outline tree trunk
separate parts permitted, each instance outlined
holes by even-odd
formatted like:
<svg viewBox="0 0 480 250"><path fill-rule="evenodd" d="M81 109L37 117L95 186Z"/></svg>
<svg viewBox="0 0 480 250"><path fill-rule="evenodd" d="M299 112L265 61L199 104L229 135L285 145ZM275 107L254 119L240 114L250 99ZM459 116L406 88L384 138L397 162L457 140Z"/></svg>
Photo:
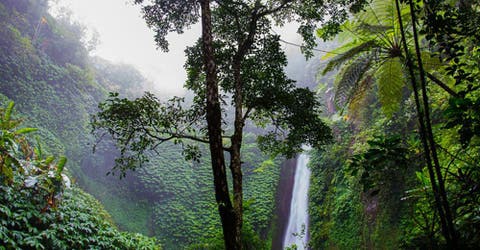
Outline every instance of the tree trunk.
<svg viewBox="0 0 480 250"><path fill-rule="evenodd" d="M432 162L429 145L428 145L426 128L424 119L424 115L422 107L419 96L418 87L415 78L413 63L411 59L410 54L408 50L408 45L406 41L405 31L403 27L403 22L401 14L399 0L396 0L396 9L400 27L402 41L403 45L411 82L414 93L416 107L419 123L420 131L420 135L424 149L425 161L426 161L435 201L435 205L439 213L440 221L442 232L449 246L451 244L451 240L449 232L448 226L443 207L436 180L435 174L433 169Z"/></svg>
<svg viewBox="0 0 480 250"><path fill-rule="evenodd" d="M237 217L236 226L236 230L241 237L243 222L243 178L241 156L241 149L243 138L244 121L242 104L243 102L243 83L241 77L241 60L237 56L233 64L234 73L235 89L234 101L235 109L234 132L233 136L231 138L231 159L230 166L233 182L234 206L235 213ZM243 248L239 237L239 249Z"/></svg>
<svg viewBox="0 0 480 250"><path fill-rule="evenodd" d="M236 236L235 243L235 249L242 249L242 239L243 213L243 176L241 168L241 155L240 153L242 137L241 135L238 137L234 135L232 139L232 148L230 168L231 170L233 182L234 210L236 218L235 225L235 232Z"/></svg>
<svg viewBox="0 0 480 250"><path fill-rule="evenodd" d="M242 105L243 99L242 82L240 73L241 67L241 60L239 57L235 57L233 68L234 70L235 91L234 98L235 112L234 133L231 139L232 146L230 167L232 175L233 182L234 204L234 209L237 217L237 221L235 229L241 236L243 221L243 177L241 167L241 146L243 138L243 112ZM242 247L240 237L238 246L240 250Z"/></svg>
<svg viewBox="0 0 480 250"><path fill-rule="evenodd" d="M210 0L200 0L202 23L202 37L204 62L206 77L206 117L208 128L209 143L211 156L211 162L214 179L215 195L219 213L221 218L225 247L228 250L240 250L238 240L241 238L236 229L237 221L236 217L229 195L226 173L225 161L223 149L221 121L221 111L219 99L217 78L216 73L216 66L214 58L211 15L210 4Z"/></svg>
<svg viewBox="0 0 480 250"><path fill-rule="evenodd" d="M456 232L454 228L453 218L448 200L447 194L446 193L443 175L442 175L437 153L435 140L434 140L430 117L428 96L427 93L425 72L423 67L418 38L416 26L416 19L415 8L412 0L409 0L410 11L412 20L412 24L415 48L417 59L420 76L420 80L422 91L423 106L425 115L426 133L430 148L430 152L432 156L435 173L438 181L439 191L440 196L442 205L444 210L448 233L451 240L449 247L452 249L457 249L457 239Z"/></svg>
<svg viewBox="0 0 480 250"><path fill-rule="evenodd" d="M243 223L243 176L241 168L242 163L241 160L241 148L243 137L243 131L245 118L243 112L243 81L241 77L241 68L243 59L248 51L249 51L253 43L257 28L257 15L252 15L249 26L248 36L243 40L237 41L239 42L239 46L233 60L232 64L235 88L234 93L235 118L234 123L234 133L231 139L232 146L230 167L232 175L233 183L234 205L234 209L237 221L236 220L235 230L239 237L236 242L238 249L242 249L241 235Z"/></svg>

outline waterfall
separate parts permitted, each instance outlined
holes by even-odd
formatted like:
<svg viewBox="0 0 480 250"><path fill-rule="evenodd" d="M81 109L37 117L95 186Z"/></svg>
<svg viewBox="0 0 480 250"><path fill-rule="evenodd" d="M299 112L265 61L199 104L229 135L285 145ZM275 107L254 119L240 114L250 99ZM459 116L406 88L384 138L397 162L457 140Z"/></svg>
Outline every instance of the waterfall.
<svg viewBox="0 0 480 250"><path fill-rule="evenodd" d="M295 244L298 250L304 250L308 239L308 192L310 181L310 175L311 173L307 166L309 159L308 155L306 153L302 153L298 158L296 168L294 183L290 208L290 211L287 229L284 237L283 244L283 248L289 247Z"/></svg>

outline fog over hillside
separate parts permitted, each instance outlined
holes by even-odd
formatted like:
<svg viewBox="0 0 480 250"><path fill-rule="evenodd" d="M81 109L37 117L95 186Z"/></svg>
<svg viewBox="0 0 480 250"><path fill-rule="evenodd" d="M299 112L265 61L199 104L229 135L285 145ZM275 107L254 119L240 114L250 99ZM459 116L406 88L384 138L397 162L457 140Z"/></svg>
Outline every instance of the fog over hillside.
<svg viewBox="0 0 480 250"><path fill-rule="evenodd" d="M155 92L164 97L176 95L185 95L183 84L186 78L186 74L183 65L185 61L184 49L194 43L200 35L200 28L197 24L183 34L169 34L170 51L166 53L157 49L154 40L154 32L148 28L142 17L140 8L129 1L107 0L98 1L94 0L57 0L52 4L51 13L57 16L67 16L87 27L87 37L97 36L98 44L92 54L117 63L130 64L137 68L148 79L154 82ZM283 47L289 60L289 65L286 70L289 76L301 83L299 85L313 87L315 84L311 73L316 70L321 52L315 52L315 57L307 61L302 55L299 47L284 43ZM275 29L276 33L280 34L283 40L297 44L301 44L300 36L296 33L297 24L291 23ZM106 13L117 13L114 15L106 15Z"/></svg>

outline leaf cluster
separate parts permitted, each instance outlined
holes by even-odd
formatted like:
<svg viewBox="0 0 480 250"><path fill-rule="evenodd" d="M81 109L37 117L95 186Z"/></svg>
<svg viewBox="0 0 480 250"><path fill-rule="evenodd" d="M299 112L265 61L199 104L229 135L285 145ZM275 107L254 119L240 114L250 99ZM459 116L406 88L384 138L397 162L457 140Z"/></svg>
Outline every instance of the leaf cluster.
<svg viewBox="0 0 480 250"><path fill-rule="evenodd" d="M378 136L367 142L369 147L365 152L353 155L349 167L349 171L354 176L361 172L360 182L363 186L364 191L370 190L373 188L381 189L386 185L395 185L394 182L398 176L402 176L408 165L408 151L402 144L401 138L397 136L386 137Z"/></svg>
<svg viewBox="0 0 480 250"><path fill-rule="evenodd" d="M63 173L66 162L65 156L54 162L54 156L44 158L41 146L32 149L23 134L35 131L35 129L29 128L15 129L21 122L12 118L13 102L11 102L6 109L0 112L1 119L0 124L2 131L0 139L3 143L0 154L2 172L0 174L0 178L5 181L0 184L1 195L0 200L0 244L7 249L15 248L50 249L81 249L94 246L105 249L114 247L118 249L138 249L137 243L144 249L157 249L156 242L143 236L120 233L108 222L104 215L100 215L101 205L78 189L70 190L70 179ZM19 144L23 147L21 151L17 148Z"/></svg>
<svg viewBox="0 0 480 250"><path fill-rule="evenodd" d="M172 141L176 144L178 143L182 145L187 159L191 159L198 160L199 154L198 148L194 145L184 144L183 139L188 139L206 142L200 133L199 121L202 116L202 112L194 109L187 109L183 108L183 99L176 97L162 104L153 94L147 93L142 97L132 101L126 98L120 98L118 93L110 93L109 99L99 105L100 112L91 117L92 131L100 134L99 137L104 136L103 133L107 133L115 140L121 155L116 161L116 169L120 170L122 178L128 169L135 169L140 163L148 162L148 158L142 153L149 151L155 151L160 144L168 141Z"/></svg>
<svg viewBox="0 0 480 250"><path fill-rule="evenodd" d="M394 1L374 1L366 6L366 10L355 14L351 20L341 25L342 35L348 37L346 43L329 53L325 58L336 55L329 60L322 73L325 74L333 70L340 68L335 87L335 103L342 108L347 107L354 113L375 83L379 101L385 114L390 117L399 109L407 78L405 77L403 48L400 42L399 24L396 15ZM402 6L401 15L408 26L408 11ZM318 29L316 35L322 35L322 29Z"/></svg>
<svg viewBox="0 0 480 250"><path fill-rule="evenodd" d="M240 72L242 84L243 106L246 111L244 119L251 118L258 126L267 128L265 135L259 137L260 147L273 155L282 154L292 156L297 152L301 151L301 144L305 143L315 146L319 146L328 141L330 131L320 118L320 104L313 92L307 89L301 89L296 87L294 82L286 76L283 70L287 63L286 57L279 43L280 36L270 34L271 23L267 18L263 18L257 22L257 30L252 47L242 60ZM215 30L219 30L219 36L214 43L216 51L215 57L219 70L218 78L221 89L225 97L235 95L235 80L234 71L235 59L238 52L237 47L242 33L231 29L231 23L220 17L222 13L229 11L219 8L217 15L218 23L214 23ZM186 86L195 92L198 106L202 106L205 99L204 81L205 77L202 71L202 61L201 45L199 41L195 46L187 49L187 61L185 65L188 75ZM248 23L248 19L243 18L250 12L246 12L235 20L241 23L237 27L245 27Z"/></svg>

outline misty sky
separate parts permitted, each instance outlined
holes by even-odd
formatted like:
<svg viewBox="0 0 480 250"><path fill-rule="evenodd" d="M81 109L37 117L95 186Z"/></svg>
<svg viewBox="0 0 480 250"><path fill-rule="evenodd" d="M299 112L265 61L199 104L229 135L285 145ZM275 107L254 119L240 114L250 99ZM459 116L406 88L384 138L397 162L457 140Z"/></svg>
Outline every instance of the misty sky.
<svg viewBox="0 0 480 250"><path fill-rule="evenodd" d="M93 54L114 62L131 64L141 71L147 78L155 82L156 87L162 94L171 95L175 94L178 95L183 93L182 87L185 80L185 73L183 66L185 60L183 51L187 45L192 45L200 33L198 28L179 36L175 34L170 35L169 40L171 44L170 53L165 53L157 49L153 39L153 32L146 25L141 16L140 8L130 3L134 1L120 0L58 0L57 4L71 10L74 18L91 29L95 29L99 33L100 42Z"/></svg>
<svg viewBox="0 0 480 250"><path fill-rule="evenodd" d="M143 75L154 82L161 95L180 95L184 93L183 86L186 76L183 66L185 60L184 53L186 46L192 45L200 35L200 29L198 25L191 30L181 35L173 34L169 35L170 47L170 52L166 53L156 49L152 31L147 27L141 15L140 8L132 4L133 0L54 0L54 9L58 9L58 5L71 10L74 19L85 25L90 29L95 30L99 33L100 42L93 54L114 62L131 64L141 71ZM278 31L284 39L291 41L298 41L298 37L295 33L296 28L291 26ZM294 47L283 45L288 54L298 53L299 49Z"/></svg>

